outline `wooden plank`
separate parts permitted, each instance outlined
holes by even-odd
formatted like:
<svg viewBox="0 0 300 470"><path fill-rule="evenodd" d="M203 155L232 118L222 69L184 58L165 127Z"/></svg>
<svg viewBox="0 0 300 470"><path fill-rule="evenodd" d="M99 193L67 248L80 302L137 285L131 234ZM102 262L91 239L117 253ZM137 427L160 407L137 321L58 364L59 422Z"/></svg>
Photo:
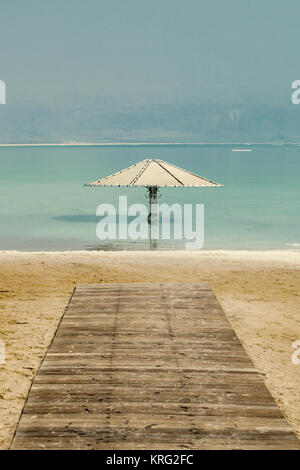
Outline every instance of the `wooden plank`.
<svg viewBox="0 0 300 470"><path fill-rule="evenodd" d="M228 322L213 292L207 284L149 284L106 284L77 286L52 343L32 386L11 446L14 449L300 449L299 441L280 411Z"/></svg>
<svg viewBox="0 0 300 470"><path fill-rule="evenodd" d="M211 404L206 402L202 403L176 403L168 402L164 404L152 402L150 407L148 402L118 402L116 401L107 403L102 401L88 404L86 401L66 403L65 401L52 399L50 403L47 401L32 401L27 404L24 414L35 415L44 415L49 413L53 416L60 414L71 414L72 416L76 413L93 414L112 414L137 415L141 414L146 415L170 415L175 416L179 415L190 416L229 416L244 417L248 416L257 417L266 417L281 418L281 411L275 406L248 405L248 406L234 404L232 405L215 403Z"/></svg>
<svg viewBox="0 0 300 470"><path fill-rule="evenodd" d="M160 437L156 439L140 436L139 440L136 436L133 441L124 434L118 437L107 435L90 438L80 436L80 438L72 437L24 437L19 437L18 441L20 449L24 449L57 450L61 449L66 450L99 450L103 449L110 450L143 450L146 448L153 450L185 450L189 449L216 450L239 450L243 449L250 450L261 450L262 448L260 439L240 439L236 437L230 438L217 438L212 436L208 439L199 437L195 439L191 436L183 442L183 438L170 436L171 440ZM284 440L280 438L268 441L267 450L275 450L279 449L292 450L298 449L293 442L288 439Z"/></svg>

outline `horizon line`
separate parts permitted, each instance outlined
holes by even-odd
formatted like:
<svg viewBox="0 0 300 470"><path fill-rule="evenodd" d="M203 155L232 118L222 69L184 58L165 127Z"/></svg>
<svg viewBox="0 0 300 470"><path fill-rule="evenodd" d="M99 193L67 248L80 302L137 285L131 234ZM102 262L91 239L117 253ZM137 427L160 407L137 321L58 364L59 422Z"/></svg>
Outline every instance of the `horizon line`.
<svg viewBox="0 0 300 470"><path fill-rule="evenodd" d="M250 145L272 145L276 146L293 145L300 145L300 142L56 142L54 143L1 143L0 147L35 147L58 146L64 147L79 146L173 146L184 146L188 145L192 146L213 145L252 146Z"/></svg>

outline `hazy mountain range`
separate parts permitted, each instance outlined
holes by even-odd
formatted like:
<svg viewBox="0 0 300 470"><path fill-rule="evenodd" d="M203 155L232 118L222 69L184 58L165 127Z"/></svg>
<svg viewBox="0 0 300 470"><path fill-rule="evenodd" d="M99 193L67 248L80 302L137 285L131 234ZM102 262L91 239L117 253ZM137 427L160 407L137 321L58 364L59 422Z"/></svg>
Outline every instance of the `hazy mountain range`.
<svg viewBox="0 0 300 470"><path fill-rule="evenodd" d="M200 103L132 104L100 97L81 103L59 106L23 105L0 105L0 143L79 142L124 141L177 142L300 142L300 107L291 104L285 107L277 107L269 104L245 105L221 105L213 103L202 104Z"/></svg>

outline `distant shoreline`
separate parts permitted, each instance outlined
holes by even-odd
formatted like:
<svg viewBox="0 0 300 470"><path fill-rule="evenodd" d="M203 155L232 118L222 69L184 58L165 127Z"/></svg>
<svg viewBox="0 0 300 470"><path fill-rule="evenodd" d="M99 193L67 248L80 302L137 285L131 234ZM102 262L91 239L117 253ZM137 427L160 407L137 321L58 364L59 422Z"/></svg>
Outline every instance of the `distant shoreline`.
<svg viewBox="0 0 300 470"><path fill-rule="evenodd" d="M223 146L244 146L248 147L254 145L260 145L285 146L290 145L295 146L299 146L300 142L298 143L293 142L289 143L288 142L284 143L268 142L269 143L259 142L214 142L216 143L210 142L67 142L65 143L8 143L0 144L0 147L65 147L102 146L106 147L121 146L214 146L218 145Z"/></svg>

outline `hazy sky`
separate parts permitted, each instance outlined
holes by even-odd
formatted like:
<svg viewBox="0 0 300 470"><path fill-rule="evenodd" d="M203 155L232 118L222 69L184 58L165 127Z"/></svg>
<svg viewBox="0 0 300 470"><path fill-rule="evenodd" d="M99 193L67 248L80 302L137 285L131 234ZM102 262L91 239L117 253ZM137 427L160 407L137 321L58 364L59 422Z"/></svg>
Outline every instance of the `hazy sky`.
<svg viewBox="0 0 300 470"><path fill-rule="evenodd" d="M201 102L212 101L229 104L272 102L276 105L289 104L291 95L290 86L292 81L300 78L299 42L300 20L300 0L176 0L0 0L0 78L7 83L7 104L29 103L62 104L79 98L100 96L129 99L133 102L164 101L184 102L195 98Z"/></svg>

